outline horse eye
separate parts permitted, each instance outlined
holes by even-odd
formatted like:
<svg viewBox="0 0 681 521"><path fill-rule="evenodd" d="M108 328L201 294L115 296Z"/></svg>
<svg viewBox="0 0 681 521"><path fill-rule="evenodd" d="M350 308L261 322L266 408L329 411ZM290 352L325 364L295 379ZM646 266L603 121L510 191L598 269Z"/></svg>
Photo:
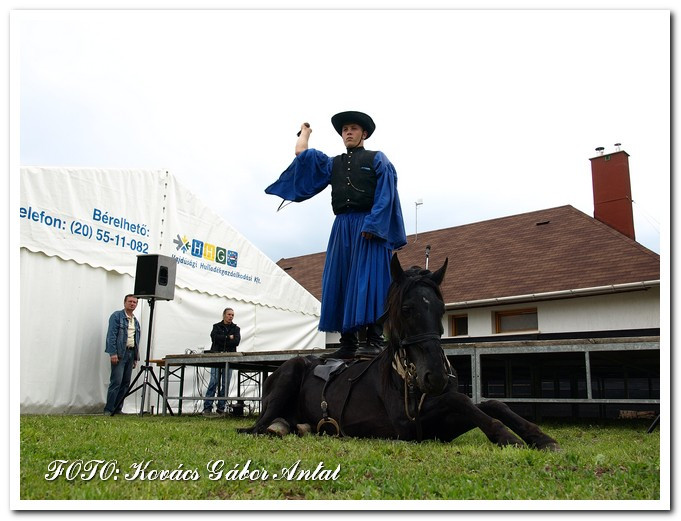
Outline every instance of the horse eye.
<svg viewBox="0 0 681 521"><path fill-rule="evenodd" d="M408 305L403 305L401 308L402 313L404 313L406 314L411 312L412 311L412 307Z"/></svg>

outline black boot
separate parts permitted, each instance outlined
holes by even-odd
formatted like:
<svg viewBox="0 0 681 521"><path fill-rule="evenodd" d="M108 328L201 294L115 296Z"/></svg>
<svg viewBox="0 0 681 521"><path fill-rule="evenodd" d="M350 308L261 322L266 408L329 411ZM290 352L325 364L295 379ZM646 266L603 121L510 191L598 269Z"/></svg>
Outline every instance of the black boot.
<svg viewBox="0 0 681 521"><path fill-rule="evenodd" d="M383 330L382 325L374 323L368 326L366 332L366 342L357 350L356 355L357 357L372 358L378 355L383 349L385 345L383 338Z"/></svg>
<svg viewBox="0 0 681 521"><path fill-rule="evenodd" d="M356 332L347 332L341 334L340 343L340 348L332 353L321 355L321 358L340 359L354 359L358 346L358 338Z"/></svg>

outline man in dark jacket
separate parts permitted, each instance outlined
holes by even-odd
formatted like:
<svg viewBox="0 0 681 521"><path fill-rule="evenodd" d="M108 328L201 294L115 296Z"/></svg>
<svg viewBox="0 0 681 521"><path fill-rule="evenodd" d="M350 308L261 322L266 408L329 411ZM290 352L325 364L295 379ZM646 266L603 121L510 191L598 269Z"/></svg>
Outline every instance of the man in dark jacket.
<svg viewBox="0 0 681 521"><path fill-rule="evenodd" d="M236 348L240 342L240 329L233 321L235 311L231 308L226 308L223 312L223 320L213 325L211 333L211 352L236 352ZM224 367L211 368L211 375L209 384L206 393L206 399L204 403L203 415L211 415L214 400L210 398L216 395L216 390L219 396L226 396L229 389L230 377L229 371L226 372ZM224 414L225 410L225 400L218 400L217 405L217 414Z"/></svg>

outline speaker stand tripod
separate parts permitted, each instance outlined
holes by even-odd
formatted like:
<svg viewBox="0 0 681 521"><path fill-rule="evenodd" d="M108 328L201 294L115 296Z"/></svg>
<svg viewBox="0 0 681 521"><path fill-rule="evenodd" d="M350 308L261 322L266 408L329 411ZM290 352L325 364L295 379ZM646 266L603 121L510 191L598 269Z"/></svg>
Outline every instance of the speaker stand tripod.
<svg viewBox="0 0 681 521"><path fill-rule="evenodd" d="M141 417L144 413L145 398L147 393L147 387L154 391L164 400L167 410L173 415L172 410L164 394L159 381L152 367L149 362L150 358L150 351L152 340L153 322L155 298L151 296L148 300L150 308L150 313L148 329L148 336L145 360L134 379L131 383L126 394L123 399L141 388L142 390L140 411L139 414ZM137 381L144 374L141 385L134 387ZM153 378L153 383L149 381L149 374Z"/></svg>

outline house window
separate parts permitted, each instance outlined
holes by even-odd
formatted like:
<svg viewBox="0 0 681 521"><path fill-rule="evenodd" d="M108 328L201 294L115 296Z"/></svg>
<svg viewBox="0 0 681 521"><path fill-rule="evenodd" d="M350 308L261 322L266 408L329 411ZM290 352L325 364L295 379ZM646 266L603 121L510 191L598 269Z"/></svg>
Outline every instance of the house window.
<svg viewBox="0 0 681 521"><path fill-rule="evenodd" d="M468 315L450 315L450 336L468 336Z"/></svg>
<svg viewBox="0 0 681 521"><path fill-rule="evenodd" d="M538 327L537 308L507 311L495 312L495 333L508 333L524 331L537 331Z"/></svg>

